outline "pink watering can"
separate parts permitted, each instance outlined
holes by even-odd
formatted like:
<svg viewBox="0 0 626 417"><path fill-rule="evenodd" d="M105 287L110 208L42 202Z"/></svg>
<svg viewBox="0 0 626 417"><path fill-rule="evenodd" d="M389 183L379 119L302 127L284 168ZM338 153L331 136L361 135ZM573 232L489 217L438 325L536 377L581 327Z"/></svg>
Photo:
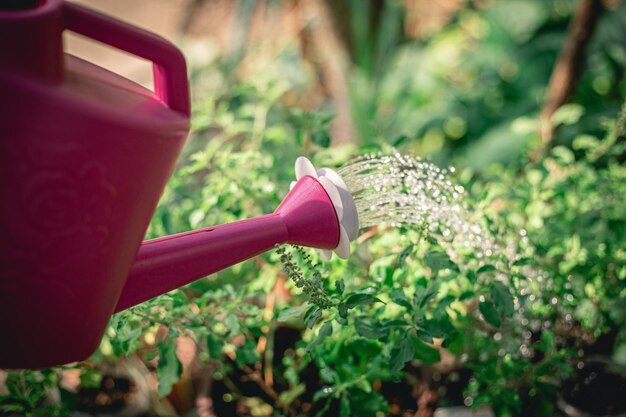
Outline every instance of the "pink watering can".
<svg viewBox="0 0 626 417"><path fill-rule="evenodd" d="M296 161L297 182L273 214L142 242L146 229L188 133L190 109L186 65L183 56L173 45L159 37L74 4L58 0L27 0L0 2L0 336L0 368L27 368L46 367L87 358L97 347L111 314L210 274L287 242L322 249L327 257L333 249L341 258L349 255L349 242L357 235L358 219L352 197L341 178L329 168L316 169L303 157ZM154 93L105 69L63 53L62 34L66 29L154 62Z"/></svg>

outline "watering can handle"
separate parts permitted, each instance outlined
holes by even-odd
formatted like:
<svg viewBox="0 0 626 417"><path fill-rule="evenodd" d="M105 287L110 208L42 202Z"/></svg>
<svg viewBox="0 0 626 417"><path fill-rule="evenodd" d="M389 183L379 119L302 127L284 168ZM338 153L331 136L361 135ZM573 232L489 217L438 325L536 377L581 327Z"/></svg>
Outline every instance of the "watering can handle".
<svg viewBox="0 0 626 417"><path fill-rule="evenodd" d="M65 2L63 7L66 29L153 62L154 80L154 91L156 96L169 107L188 116L190 115L190 108L189 91L185 59L181 52L170 42L156 35L72 3Z"/></svg>

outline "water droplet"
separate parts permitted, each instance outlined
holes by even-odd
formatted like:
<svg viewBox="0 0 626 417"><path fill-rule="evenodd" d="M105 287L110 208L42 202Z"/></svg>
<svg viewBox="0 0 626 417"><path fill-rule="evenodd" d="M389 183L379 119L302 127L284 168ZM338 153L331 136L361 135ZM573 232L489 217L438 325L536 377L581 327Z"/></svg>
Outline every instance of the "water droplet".
<svg viewBox="0 0 626 417"><path fill-rule="evenodd" d="M520 347L520 351L523 357L527 357L526 358L531 356L531 352L527 345L526 344L522 344Z"/></svg>

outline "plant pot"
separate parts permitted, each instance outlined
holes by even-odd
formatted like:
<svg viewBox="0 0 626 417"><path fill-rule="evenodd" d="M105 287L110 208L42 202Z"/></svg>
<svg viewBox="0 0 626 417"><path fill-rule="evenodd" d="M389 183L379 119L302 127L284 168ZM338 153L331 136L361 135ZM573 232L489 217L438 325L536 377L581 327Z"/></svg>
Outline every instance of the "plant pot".
<svg viewBox="0 0 626 417"><path fill-rule="evenodd" d="M557 404L560 410L568 417L626 417L626 369L608 358L598 356L585 360L584 365L574 377L564 382L561 391Z"/></svg>

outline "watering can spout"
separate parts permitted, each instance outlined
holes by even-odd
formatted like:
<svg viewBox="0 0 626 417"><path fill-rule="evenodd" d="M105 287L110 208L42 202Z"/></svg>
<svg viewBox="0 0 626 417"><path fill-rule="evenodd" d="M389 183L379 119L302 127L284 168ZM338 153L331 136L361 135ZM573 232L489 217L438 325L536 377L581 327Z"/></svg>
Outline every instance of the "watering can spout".
<svg viewBox="0 0 626 417"><path fill-rule="evenodd" d="M326 179L311 175L302 175L274 213L240 221L145 241L140 247L115 309L116 313L130 307L269 250L278 244L288 243L312 247L323 250L344 250L349 243L345 229L341 221L344 216L341 198L336 188Z"/></svg>

